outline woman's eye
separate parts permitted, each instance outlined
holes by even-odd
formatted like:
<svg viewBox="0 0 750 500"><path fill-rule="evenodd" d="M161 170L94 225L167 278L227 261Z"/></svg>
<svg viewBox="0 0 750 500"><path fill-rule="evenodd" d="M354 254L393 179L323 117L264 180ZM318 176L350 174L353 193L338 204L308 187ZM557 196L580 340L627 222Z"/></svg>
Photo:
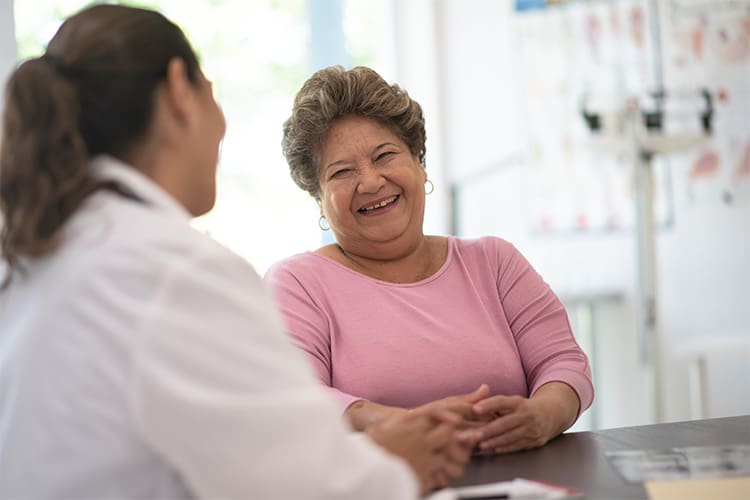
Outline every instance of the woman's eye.
<svg viewBox="0 0 750 500"><path fill-rule="evenodd" d="M351 170L347 168L348 169L340 169L334 172L331 176L333 178L342 176Z"/></svg>
<svg viewBox="0 0 750 500"><path fill-rule="evenodd" d="M396 154L392 151L386 151L380 154L376 157L376 161L380 160L394 154Z"/></svg>

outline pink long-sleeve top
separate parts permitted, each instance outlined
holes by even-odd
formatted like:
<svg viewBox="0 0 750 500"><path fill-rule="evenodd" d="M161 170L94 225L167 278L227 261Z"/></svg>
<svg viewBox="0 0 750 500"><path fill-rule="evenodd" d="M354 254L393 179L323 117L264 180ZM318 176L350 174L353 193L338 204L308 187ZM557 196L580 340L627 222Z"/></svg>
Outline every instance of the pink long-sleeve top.
<svg viewBox="0 0 750 500"><path fill-rule="evenodd" d="M512 244L495 236L469 240L450 237L446 262L435 274L419 282L404 284L389 283L368 277L317 253L307 252L282 260L270 268L266 276L280 308L288 331L297 345L306 353L320 380L340 401L344 409L354 401L363 399L387 405L409 408L452 395L473 391L482 383L489 384L491 394L530 396L546 382L561 381L573 388L580 401L579 414L591 405L594 393L588 359L575 340L563 305L547 284Z"/></svg>

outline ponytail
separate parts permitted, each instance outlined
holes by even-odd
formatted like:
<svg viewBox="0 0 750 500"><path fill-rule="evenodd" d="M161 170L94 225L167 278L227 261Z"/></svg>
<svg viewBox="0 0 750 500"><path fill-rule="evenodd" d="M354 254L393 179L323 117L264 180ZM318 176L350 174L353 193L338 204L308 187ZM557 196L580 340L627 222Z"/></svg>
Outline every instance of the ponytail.
<svg viewBox="0 0 750 500"><path fill-rule="evenodd" d="M49 43L45 56L22 63L7 82L0 151L0 268L4 261L7 266L4 278L0 275L0 291L7 287L24 260L45 255L57 246L60 229L90 194L99 189L111 190L127 198L140 201L137 195L115 181L95 179L89 171L89 158L103 153L123 160L146 138L154 113L155 91L164 78L169 61L176 57L185 61L189 78L195 83L199 73L199 65L193 50L179 27L156 11L118 5L99 4L84 9L66 20Z"/></svg>
<svg viewBox="0 0 750 500"><path fill-rule="evenodd" d="M2 228L0 232L0 255L7 265L5 276L0 283L0 289L7 287L15 271L20 270L21 258L41 256L55 247L58 230L91 192L95 190L96 182L89 174L86 145L78 129L79 109L77 93L73 85L43 57L24 62L14 72L7 83L0 149L0 213L2 217Z"/></svg>

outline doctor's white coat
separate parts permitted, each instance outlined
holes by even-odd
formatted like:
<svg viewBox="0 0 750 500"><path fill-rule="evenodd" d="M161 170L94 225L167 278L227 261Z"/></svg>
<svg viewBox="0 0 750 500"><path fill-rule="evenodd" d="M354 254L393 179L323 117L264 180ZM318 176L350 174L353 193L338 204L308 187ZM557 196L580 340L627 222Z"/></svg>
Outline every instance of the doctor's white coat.
<svg viewBox="0 0 750 500"><path fill-rule="evenodd" d="M104 190L90 197L64 228L62 245L48 256L28 264L26 273L0 294L0 499L206 498L215 499L385 499L416 498L418 485L405 463L347 430L336 406L323 392L299 352L287 341L273 303L251 265L189 226L189 215L174 199L146 177L111 158L100 157L91 165L98 175L116 180L138 194L143 204Z"/></svg>

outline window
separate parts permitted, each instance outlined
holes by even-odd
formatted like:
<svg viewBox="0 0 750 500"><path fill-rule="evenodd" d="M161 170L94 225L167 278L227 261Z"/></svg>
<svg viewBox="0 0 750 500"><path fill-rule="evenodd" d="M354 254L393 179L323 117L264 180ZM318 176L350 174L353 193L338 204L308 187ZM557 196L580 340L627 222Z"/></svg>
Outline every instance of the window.
<svg viewBox="0 0 750 500"><path fill-rule="evenodd" d="M182 27L198 53L205 73L214 83L216 97L223 107L228 125L219 165L217 204L211 212L194 221L194 225L243 256L262 274L277 259L320 246L321 234L318 225L319 210L313 199L292 182L280 146L282 124L290 112L294 94L310 74L310 25L307 8L321 8L322 2L300 0L154 0L129 4L158 9ZM384 51L382 23L372 19L384 19L380 1L346 0L335 8L341 8L343 27L332 27L343 30L348 60L329 63L378 65ZM90 3L79 0L35 0L35 2L15 1L16 34L20 59L39 55L64 18ZM378 37L372 32L379 29L381 33Z"/></svg>

